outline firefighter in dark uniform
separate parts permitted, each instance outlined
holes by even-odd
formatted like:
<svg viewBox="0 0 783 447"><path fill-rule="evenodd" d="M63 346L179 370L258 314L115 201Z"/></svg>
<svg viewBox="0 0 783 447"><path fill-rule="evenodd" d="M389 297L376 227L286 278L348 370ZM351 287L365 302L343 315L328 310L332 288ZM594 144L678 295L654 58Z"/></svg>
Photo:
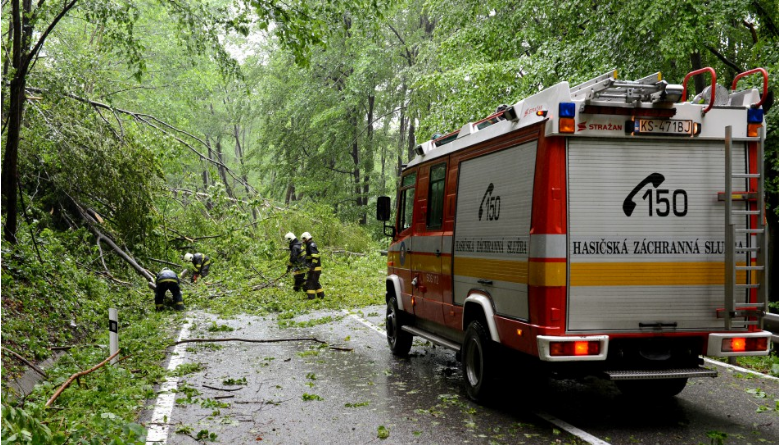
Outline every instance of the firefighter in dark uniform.
<svg viewBox="0 0 783 447"><path fill-rule="evenodd" d="M156 276L155 305L155 311L162 311L164 307L164 300L167 291L171 291L175 310L181 311L185 310L184 303L180 289L179 282L179 278L175 272L167 268L163 268Z"/></svg>
<svg viewBox="0 0 783 447"><path fill-rule="evenodd" d="M305 259L306 265L308 269L306 283L306 291L308 299L313 299L317 296L324 299L324 291L319 281L322 269L320 255L316 245L309 232L305 232L300 236L305 246L305 251L306 255Z"/></svg>
<svg viewBox="0 0 783 447"><path fill-rule="evenodd" d="M211 260L206 256L200 253L193 254L189 253L186 253L183 260L187 261L192 262L193 265L191 269L191 282L195 284L200 277L206 277L208 273L211 264Z"/></svg>
<svg viewBox="0 0 783 447"><path fill-rule="evenodd" d="M290 254L286 272L287 273L293 270L294 283L293 290L297 292L304 289L306 272L305 269L305 252L302 248L302 244L293 233L290 232L285 235L285 239L288 241L289 245Z"/></svg>

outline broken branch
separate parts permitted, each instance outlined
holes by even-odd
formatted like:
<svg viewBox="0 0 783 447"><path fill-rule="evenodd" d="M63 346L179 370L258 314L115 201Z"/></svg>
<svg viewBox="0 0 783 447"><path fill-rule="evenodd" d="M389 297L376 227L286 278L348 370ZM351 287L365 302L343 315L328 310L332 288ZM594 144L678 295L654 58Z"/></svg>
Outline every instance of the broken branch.
<svg viewBox="0 0 783 447"><path fill-rule="evenodd" d="M327 342L312 337L310 338L294 338L272 339L256 339L234 338L212 339L186 339L178 341L168 346L173 346L185 343L216 342L223 342L236 341L254 343L273 343L277 342L300 341L311 341L323 344L327 344Z"/></svg>
<svg viewBox="0 0 783 447"><path fill-rule="evenodd" d="M21 361L26 365L38 373L45 378L48 378L48 375L41 369L35 365L30 362L19 354L5 347L2 347L2 350L14 356Z"/></svg>
<svg viewBox="0 0 783 447"><path fill-rule="evenodd" d="M118 350L113 354L97 365L96 365L88 370L82 371L74 374L64 383L60 387L48 401L46 402L45 407L49 407L64 390L75 380L96 370L100 368L106 364L118 355L121 352Z"/></svg>

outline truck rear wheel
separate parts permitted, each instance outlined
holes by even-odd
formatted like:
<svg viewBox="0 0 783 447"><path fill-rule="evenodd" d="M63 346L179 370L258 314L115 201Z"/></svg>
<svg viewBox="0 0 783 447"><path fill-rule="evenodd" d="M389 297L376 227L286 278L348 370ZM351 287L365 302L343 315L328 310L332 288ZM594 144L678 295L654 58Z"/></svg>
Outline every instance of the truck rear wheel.
<svg viewBox="0 0 783 447"><path fill-rule="evenodd" d="M491 394L492 377L495 373L495 362L492 353L494 347L486 329L482 323L474 320L468 326L462 346L462 364L463 376L469 398L477 402L485 402Z"/></svg>
<svg viewBox="0 0 783 447"><path fill-rule="evenodd" d="M622 393L627 395L636 397L659 398L665 398L672 397L680 393L685 388L688 378L679 378L676 379L640 380L632 380L616 381L615 383Z"/></svg>
<svg viewBox="0 0 783 447"><path fill-rule="evenodd" d="M397 307L393 297L387 300L386 319L386 324L387 340L393 354L397 356L407 356L411 348L413 339L413 335L402 330L403 321L402 312Z"/></svg>

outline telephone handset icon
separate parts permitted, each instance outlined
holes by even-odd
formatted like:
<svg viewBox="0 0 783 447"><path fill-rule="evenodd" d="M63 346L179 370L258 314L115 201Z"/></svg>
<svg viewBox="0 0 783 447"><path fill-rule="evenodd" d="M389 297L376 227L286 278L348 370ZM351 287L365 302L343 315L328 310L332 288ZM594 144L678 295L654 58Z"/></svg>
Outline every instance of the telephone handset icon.
<svg viewBox="0 0 783 447"><path fill-rule="evenodd" d="M626 216L630 217L636 207L636 203L632 199L640 190L650 183L657 189L666 178L661 173L652 173L643 180L628 194L623 203L623 209Z"/></svg>

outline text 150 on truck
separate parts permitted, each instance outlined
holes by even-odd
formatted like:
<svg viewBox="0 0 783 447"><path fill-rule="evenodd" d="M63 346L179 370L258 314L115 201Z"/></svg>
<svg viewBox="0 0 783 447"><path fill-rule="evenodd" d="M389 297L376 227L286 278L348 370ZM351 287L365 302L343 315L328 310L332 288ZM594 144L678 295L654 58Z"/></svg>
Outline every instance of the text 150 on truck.
<svg viewBox="0 0 783 447"><path fill-rule="evenodd" d="M572 88L564 81L459 129L416 146L415 156L403 169L395 202L395 219L383 229L393 239L388 251L386 328L389 346L395 355L408 355L415 335L459 352L468 396L479 402L492 395L495 378L513 360L560 377L595 375L614 381L624 393L661 397L679 394L691 377L714 377L717 372L704 368L701 356L751 356L768 354L771 334L759 328L767 308L763 165L767 72L759 68L738 75L730 91L717 85L713 68L688 73L682 84L669 84L657 73L635 81L620 81L615 70ZM711 85L691 102L686 101L688 80L699 74L711 74ZM391 221L392 198L378 197L377 218ZM763 89L736 90L741 78L763 79Z"/></svg>

